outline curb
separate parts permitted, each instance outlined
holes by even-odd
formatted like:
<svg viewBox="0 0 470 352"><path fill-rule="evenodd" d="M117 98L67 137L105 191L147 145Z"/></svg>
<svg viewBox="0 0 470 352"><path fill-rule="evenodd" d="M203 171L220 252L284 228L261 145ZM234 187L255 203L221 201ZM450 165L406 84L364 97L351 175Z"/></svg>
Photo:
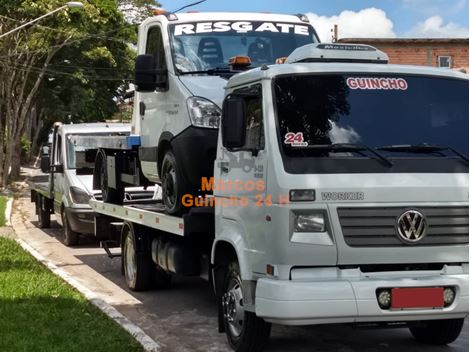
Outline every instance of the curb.
<svg viewBox="0 0 470 352"><path fill-rule="evenodd" d="M142 329L133 323L109 304L100 298L93 292L80 283L66 272L58 267L43 256L36 250L20 238L16 238L15 241L24 249L55 274L60 277L86 297L86 299L99 309L118 324L126 331L134 337L137 342L141 344L145 352L162 352L162 346L145 333Z"/></svg>
<svg viewBox="0 0 470 352"><path fill-rule="evenodd" d="M8 198L7 205L6 203L5 218L5 226L11 226L11 218L12 212L13 198Z"/></svg>

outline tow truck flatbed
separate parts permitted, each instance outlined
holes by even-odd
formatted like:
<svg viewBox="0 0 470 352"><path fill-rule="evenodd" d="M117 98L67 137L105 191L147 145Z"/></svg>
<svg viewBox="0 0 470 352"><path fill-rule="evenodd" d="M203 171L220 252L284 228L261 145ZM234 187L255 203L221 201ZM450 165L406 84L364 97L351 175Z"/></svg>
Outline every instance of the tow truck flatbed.
<svg viewBox="0 0 470 352"><path fill-rule="evenodd" d="M30 188L30 190L33 190L38 193L47 198L51 198L49 180L49 175L45 174L43 175L39 175L35 176L30 180L27 181L28 185Z"/></svg>
<svg viewBox="0 0 470 352"><path fill-rule="evenodd" d="M89 203L94 211L98 214L125 221L179 236L186 237L196 233L214 233L213 209L207 208L192 209L186 214L181 217L169 215L165 213L163 204L158 200L141 200L137 202L131 202L120 205L113 204L93 199Z"/></svg>

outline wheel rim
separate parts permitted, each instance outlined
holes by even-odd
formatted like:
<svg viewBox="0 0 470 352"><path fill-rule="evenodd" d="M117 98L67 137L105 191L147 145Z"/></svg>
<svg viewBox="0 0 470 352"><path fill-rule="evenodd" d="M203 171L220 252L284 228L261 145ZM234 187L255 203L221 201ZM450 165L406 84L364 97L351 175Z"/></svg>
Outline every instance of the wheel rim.
<svg viewBox="0 0 470 352"><path fill-rule="evenodd" d="M164 179L162 183L163 192L163 196L165 203L170 210L175 207L177 199L177 189L176 172L172 165L170 165L164 174Z"/></svg>
<svg viewBox="0 0 470 352"><path fill-rule="evenodd" d="M237 279L232 279L222 299L223 308L224 314L224 318L228 326L231 335L238 338L241 334L243 328L244 318L243 293L241 287L241 282Z"/></svg>
<svg viewBox="0 0 470 352"><path fill-rule="evenodd" d="M134 282L136 274L137 269L136 268L136 262L134 245L132 240L129 235L126 237L125 250L125 269L126 279L128 283L130 283Z"/></svg>

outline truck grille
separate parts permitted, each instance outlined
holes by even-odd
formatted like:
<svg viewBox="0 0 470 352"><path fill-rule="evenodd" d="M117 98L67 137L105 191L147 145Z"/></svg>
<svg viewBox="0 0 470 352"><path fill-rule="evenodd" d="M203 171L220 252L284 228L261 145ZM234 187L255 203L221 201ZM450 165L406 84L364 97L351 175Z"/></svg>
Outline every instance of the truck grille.
<svg viewBox="0 0 470 352"><path fill-rule="evenodd" d="M384 207L381 208L338 208L338 214L343 234L346 244L352 247L377 247L410 246L401 242L398 236L396 226L398 217L410 208ZM424 207L416 209L425 215L428 225L427 235L419 242L415 245L422 246L468 244L469 238L469 212L468 207Z"/></svg>

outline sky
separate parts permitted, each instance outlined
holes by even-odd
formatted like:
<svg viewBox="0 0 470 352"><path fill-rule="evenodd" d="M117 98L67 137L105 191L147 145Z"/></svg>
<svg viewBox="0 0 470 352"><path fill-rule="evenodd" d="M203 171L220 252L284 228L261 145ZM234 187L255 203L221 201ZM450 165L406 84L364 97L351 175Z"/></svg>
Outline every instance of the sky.
<svg viewBox="0 0 470 352"><path fill-rule="evenodd" d="M283 1L275 0L207 0L206 2L182 11L218 11L267 12L292 14L297 13L305 13L309 15L310 19L323 41L331 41L331 28L337 23L339 27L339 37L426 37L430 38L449 37L469 37L469 0L287 0ZM159 0L166 10L173 11L197 0Z"/></svg>

